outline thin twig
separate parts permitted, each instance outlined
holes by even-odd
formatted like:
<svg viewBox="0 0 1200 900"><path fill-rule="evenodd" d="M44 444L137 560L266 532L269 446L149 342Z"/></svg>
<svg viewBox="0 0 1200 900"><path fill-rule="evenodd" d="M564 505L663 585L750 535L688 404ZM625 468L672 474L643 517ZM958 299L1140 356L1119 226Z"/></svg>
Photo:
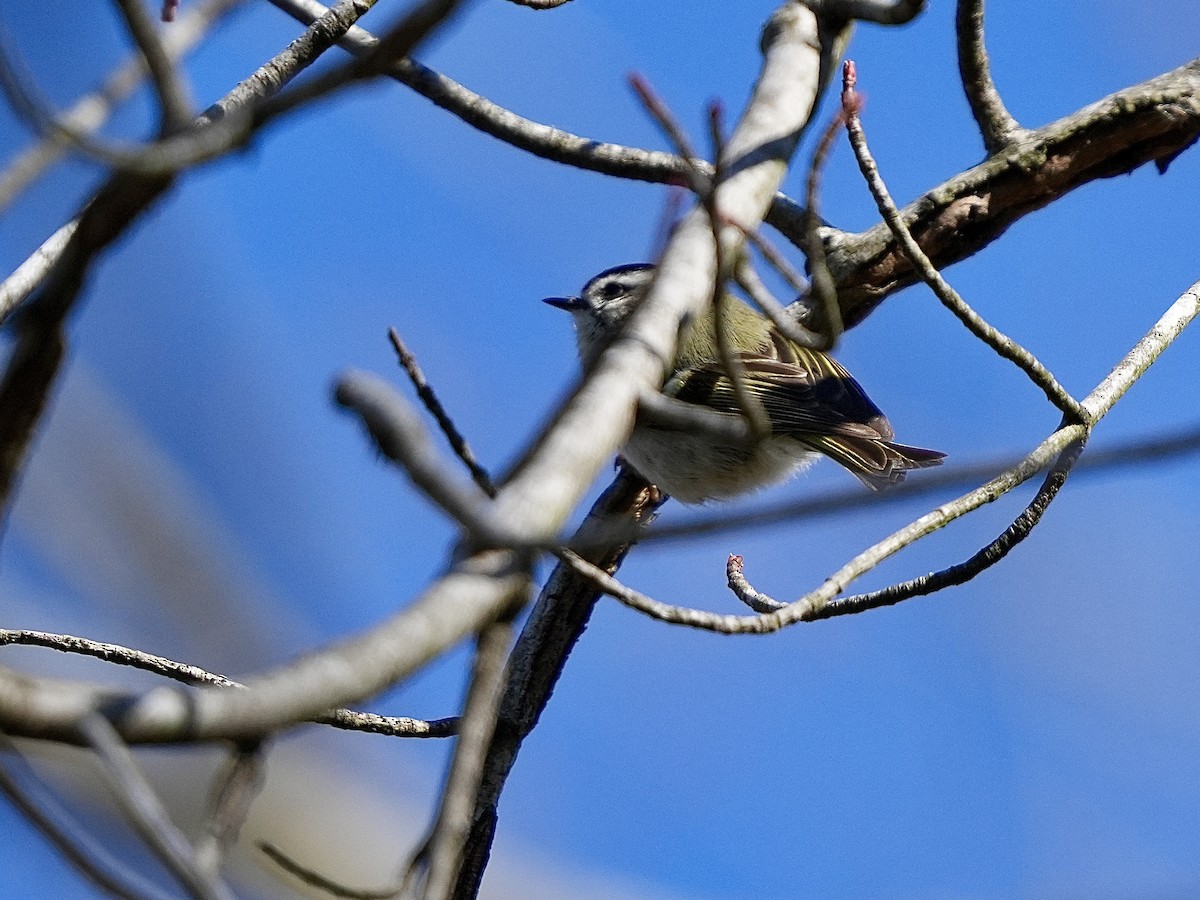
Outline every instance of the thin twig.
<svg viewBox="0 0 1200 900"><path fill-rule="evenodd" d="M973 116L979 127L985 148L989 154L996 154L1031 133L1022 127L1006 108L992 79L989 60L984 41L984 0L959 0L956 13L956 34L958 63L961 81Z"/></svg>
<svg viewBox="0 0 1200 900"><path fill-rule="evenodd" d="M345 898L349 900L395 900L399 889L398 884L374 889L358 889L349 887L299 863L271 843L263 841L257 844L258 848L269 858L287 872L306 884L334 897Z"/></svg>
<svg viewBox="0 0 1200 900"><path fill-rule="evenodd" d="M806 180L806 222L802 246L808 258L811 282L809 292L820 319L815 331L824 336L824 345L814 349L829 350L836 345L844 329L840 307L838 303L836 286L827 261L825 247L820 232L819 197L822 172L829 158L842 123L842 116L839 112L832 117L816 146L811 159Z"/></svg>
<svg viewBox="0 0 1200 900"><path fill-rule="evenodd" d="M770 424L762 404L746 385L743 366L732 343L727 320L729 298L726 287L734 268L719 235L726 223L717 206L718 187L726 177L727 160L724 153L724 139L720 129L720 111L714 103L709 106L709 119L715 161L711 178L690 161L698 158L686 133L665 102L657 94L644 77L634 74L628 79L644 106L672 143L678 156L689 161L686 171L691 188L697 195L707 215L716 257L716 273L708 306L712 312L717 351L723 369L730 380L738 407L749 424L754 438L760 439L770 433Z"/></svg>
<svg viewBox="0 0 1200 900"><path fill-rule="evenodd" d="M1043 391L1048 399L1065 415L1080 423L1089 421L1087 412L1032 353L988 323L966 303L941 275L914 239L890 195L867 145L865 133L858 115L859 103L855 89L856 73L854 62L847 59L844 70L843 107L848 135L861 171L881 213L913 267L942 303L977 337L1002 357L1014 363Z"/></svg>
<svg viewBox="0 0 1200 900"><path fill-rule="evenodd" d="M771 321L779 333L801 346L815 349L828 344L824 336L800 323L770 291L762 281L752 263L748 254L741 255L734 279L738 285L752 301ZM761 239L761 235L746 233L749 240Z"/></svg>
<svg viewBox="0 0 1200 900"><path fill-rule="evenodd" d="M144 60L159 103L161 115L160 135L165 136L175 133L186 127L193 117L188 88L181 72L176 68L174 61L168 53L143 0L115 0L130 33Z"/></svg>
<svg viewBox="0 0 1200 900"><path fill-rule="evenodd" d="M1029 535L1064 484L1084 449L1086 438L1080 437L1061 452L1032 501L1002 534L962 563L875 591L834 600L813 616L814 620L828 618L896 604L912 597L925 595L967 582L986 569L996 564Z"/></svg>
<svg viewBox="0 0 1200 900"><path fill-rule="evenodd" d="M770 613L775 612L787 605L755 589L744 577L744 557L732 553L727 560L726 568L727 584L736 597L756 612L761 613Z"/></svg>
<svg viewBox="0 0 1200 900"><path fill-rule="evenodd" d="M27 630L0 629L0 646L9 645L35 646L97 658L114 664L149 672L187 684L237 688L245 688L244 684L194 666L119 645L95 641L75 636ZM458 717L429 720L381 715L347 709L336 709L331 712L316 716L312 721L346 730L396 737L438 738L451 736L457 732Z"/></svg>
<svg viewBox="0 0 1200 900"><path fill-rule="evenodd" d="M214 780L204 834L197 843L196 854L198 864L215 877L219 873L224 857L236 843L253 801L259 794L265 781L265 762L262 745L258 743L238 745Z"/></svg>
<svg viewBox="0 0 1200 900"><path fill-rule="evenodd" d="M404 343L395 328L389 328L389 338L396 352L399 363L411 380L418 395L439 426L455 453L468 469L474 481L488 497L495 498L496 487L486 469L480 464L468 443L456 426L429 383L414 356Z"/></svg>
<svg viewBox="0 0 1200 900"><path fill-rule="evenodd" d="M627 79L644 107L672 144L677 158L683 162L683 171L688 185L697 196L702 198L711 193L714 174L710 174L708 164L700 160L686 133L663 99L656 92L645 77L638 73L631 73Z"/></svg>
<svg viewBox="0 0 1200 900"><path fill-rule="evenodd" d="M808 289L809 285L806 279L787 259L780 250L757 229L746 231L747 239L762 255L767 262L782 276L796 294L802 293Z"/></svg>
<svg viewBox="0 0 1200 900"><path fill-rule="evenodd" d="M444 462L433 446L419 416L391 387L380 379L363 373L349 373L340 380L335 391L336 402L357 414L382 453L400 465L413 483L431 500L464 529L476 545L487 547L527 548L553 542L551 537L527 533L497 514L493 500L476 485L463 480Z"/></svg>
<svg viewBox="0 0 1200 900"><path fill-rule="evenodd" d="M83 717L77 725L81 738L94 752L102 764L110 790L124 815L147 846L188 892L199 900L232 900L233 894L216 876L199 863L194 848L170 818L149 783L139 769L129 749L106 718L97 712Z"/></svg>

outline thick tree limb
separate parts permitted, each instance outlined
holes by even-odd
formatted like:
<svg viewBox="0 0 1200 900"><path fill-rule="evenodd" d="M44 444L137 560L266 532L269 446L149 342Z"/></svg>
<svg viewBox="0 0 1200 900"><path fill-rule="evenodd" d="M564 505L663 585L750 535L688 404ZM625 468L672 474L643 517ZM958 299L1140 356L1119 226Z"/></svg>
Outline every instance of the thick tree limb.
<svg viewBox="0 0 1200 900"><path fill-rule="evenodd" d="M1171 72L1113 94L1047 126L1032 131L1000 153L931 190L902 209L903 218L917 243L938 269L967 258L1003 234L1013 223L1092 180L1126 174L1151 161L1161 170L1200 137L1200 62L1199 58ZM917 275L885 222L857 235L824 229L828 263L837 284L839 300L847 326L860 322L887 296L917 280Z"/></svg>

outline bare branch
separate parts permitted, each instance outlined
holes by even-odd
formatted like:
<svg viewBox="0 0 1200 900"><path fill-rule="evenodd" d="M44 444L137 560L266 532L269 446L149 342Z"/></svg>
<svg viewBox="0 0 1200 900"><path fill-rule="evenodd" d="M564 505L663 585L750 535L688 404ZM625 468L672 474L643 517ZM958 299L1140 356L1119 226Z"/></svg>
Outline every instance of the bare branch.
<svg viewBox="0 0 1200 900"><path fill-rule="evenodd" d="M418 395L439 426L455 453L468 469L477 486L489 497L494 497L497 490L487 470L480 464L466 440L456 426L427 380L415 358L404 343L395 328L390 328L388 334L401 366L409 377Z"/></svg>
<svg viewBox="0 0 1200 900"><path fill-rule="evenodd" d="M223 769L215 778L204 835L198 841L195 853L199 866L214 877L219 873L224 858L236 842L249 813L250 806L259 793L265 781L265 761L261 746L258 742L236 747Z"/></svg>
<svg viewBox="0 0 1200 900"><path fill-rule="evenodd" d="M39 250L44 261L28 270L22 281L27 286L38 273L42 278L40 291L28 303L0 388L0 519L6 509L13 484L57 374L66 347L65 323L77 299L85 275L94 257L121 235L133 220L163 195L173 183L171 177L143 177L119 171L105 183L83 210L57 256L52 259L45 244ZM344 0L323 19L219 101L196 122L202 132L206 123L237 115L275 91L313 62L341 32L329 33L328 28L348 28L366 0Z"/></svg>
<svg viewBox="0 0 1200 900"><path fill-rule="evenodd" d="M511 2L537 10L541 10L552 9L571 1L569 0L509 0Z"/></svg>
<svg viewBox="0 0 1200 900"><path fill-rule="evenodd" d="M727 582L730 589L738 599L756 612L765 614L775 612L783 608L786 604L756 590L744 577L744 561L743 556L732 554L727 559L726 570Z"/></svg>
<svg viewBox="0 0 1200 900"><path fill-rule="evenodd" d="M1023 139L1029 134L1008 111L996 88L991 76L989 60L984 41L984 0L958 0L956 16L956 30L959 68L962 84L973 116L978 124L988 154L994 154Z"/></svg>
<svg viewBox="0 0 1200 900"><path fill-rule="evenodd" d="M405 717L386 716L346 709L337 709L331 713L312 717L313 722L330 725L341 729L392 737L441 738L453 736L458 732L459 720L457 716L428 720Z"/></svg>
<svg viewBox="0 0 1200 900"><path fill-rule="evenodd" d="M146 75L141 55L135 54L106 78L99 89L81 98L62 114L60 121L78 133L89 134L98 129L117 105L129 97ZM162 46L169 60L174 61L181 59L203 39L213 25L246 0L203 0L190 6L162 36ZM68 144L48 136L15 157L0 176L0 209L6 208L18 194L65 154ZM0 323L8 312L0 292Z"/></svg>
<svg viewBox="0 0 1200 900"><path fill-rule="evenodd" d="M476 801L471 831L466 845L456 897L473 896L483 875L494 834L500 795L524 738L533 730L574 645L584 629L600 593L589 580L574 577L566 565L558 565L544 586L510 657L508 681L501 706L498 726L487 754L485 776ZM652 518L664 499L646 481L628 470L623 470L595 503L573 539L587 558L604 572L615 571L633 543L634 537ZM612 537L617 533L627 535L620 542Z"/></svg>
<svg viewBox="0 0 1200 900"><path fill-rule="evenodd" d="M512 633L512 619L501 619L491 625L479 636L469 691L460 722L460 731L435 822L421 855L426 873L422 900L451 900L462 862L477 797L483 777L486 757L494 736L505 679L505 664Z"/></svg>
<svg viewBox="0 0 1200 900"><path fill-rule="evenodd" d="M69 653L84 655L121 665L149 672L189 684L208 684L226 687L241 687L238 683L225 677L193 666L118 645L100 642L74 636L26 630L15 630L3 629L0 633L0 646L9 645L37 646Z"/></svg>
<svg viewBox="0 0 1200 900"><path fill-rule="evenodd" d="M0 646L11 645L36 646L93 657L108 662L149 672L189 684L204 684L222 687L245 688L244 684L194 666L118 645L100 642L74 636L26 630L2 629L0 633ZM311 721L342 729L395 737L437 738L451 736L457 732L458 717L429 720L387 716L345 709L336 709L331 712L315 715Z"/></svg>
<svg viewBox="0 0 1200 900"><path fill-rule="evenodd" d="M78 723L79 734L101 761L110 789L123 813L148 847L188 892L192 896L201 900L232 900L233 894L216 876L199 863L194 848L169 817L155 793L138 768L128 748L107 719L98 713L88 713Z"/></svg>
<svg viewBox="0 0 1200 900"><path fill-rule="evenodd" d="M1113 94L1047 126L1030 132L1024 140L932 189L900 211L904 221L919 246L939 270L974 254L1006 231L1014 222L1093 180L1127 173L1152 160L1162 171L1171 160L1194 143L1200 133L1200 62L1199 58L1175 70ZM836 284L846 326L858 324L887 296L916 281L918 277L886 222L858 234L824 230L828 260ZM801 221L783 227L788 235L800 234Z"/></svg>
<svg viewBox="0 0 1200 900"><path fill-rule="evenodd" d="M970 307L942 276L914 239L890 195L867 145L866 137L858 113L859 104L855 92L856 74L854 61L847 60L844 69L843 110L848 134L860 168L880 212L913 267L942 303L978 338L1022 370L1058 409L1075 421L1088 422L1086 411L1031 352L992 326Z"/></svg>
<svg viewBox="0 0 1200 900"><path fill-rule="evenodd" d="M0 788L21 814L40 831L69 864L102 891L124 900L174 900L174 897L126 866L92 838L90 831L74 819L37 775L13 742L0 733Z"/></svg>
<svg viewBox="0 0 1200 900"><path fill-rule="evenodd" d="M63 226L51 236L0 285L0 325L3 325L9 316L47 277L52 268L59 260L78 226L79 220L77 219Z"/></svg>
<svg viewBox="0 0 1200 900"><path fill-rule="evenodd" d="M843 121L840 113L832 118L813 153L806 182L806 219L801 246L808 258L811 277L809 293L818 316L814 329L823 339L814 349L828 350L834 347L845 329L837 296L837 290L826 259L825 247L820 235L819 197L820 177Z"/></svg>
<svg viewBox="0 0 1200 900"><path fill-rule="evenodd" d="M114 0L125 21L128 29L144 60L157 96L161 113L160 135L166 136L181 130L193 119L188 89L182 75L167 52L156 27L142 0Z"/></svg>
<svg viewBox="0 0 1200 900"><path fill-rule="evenodd" d="M341 378L335 393L337 402L358 415L382 453L399 464L421 492L464 528L474 544L486 547L520 547L539 546L551 539L547 536L524 532L519 526L497 513L494 502L475 484L464 481L441 458L434 449L419 417L391 387L378 378L360 373L352 373Z"/></svg>
<svg viewBox="0 0 1200 900"><path fill-rule="evenodd" d="M997 563L1030 534L1067 479L1084 448L1086 437L1081 437L1068 445L1059 455L1035 496L1025 509L1002 534L962 563L872 592L838 599L830 602L814 616L814 620L854 613L895 604L912 597L930 594L948 587L963 584Z"/></svg>

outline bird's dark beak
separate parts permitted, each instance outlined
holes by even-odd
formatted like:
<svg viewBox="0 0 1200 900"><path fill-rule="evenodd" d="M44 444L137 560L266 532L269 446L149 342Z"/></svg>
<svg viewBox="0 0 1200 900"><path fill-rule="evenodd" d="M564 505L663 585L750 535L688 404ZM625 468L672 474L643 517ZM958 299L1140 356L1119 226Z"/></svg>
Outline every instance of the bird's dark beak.
<svg viewBox="0 0 1200 900"><path fill-rule="evenodd" d="M550 297L544 298L543 302L562 310L573 311L584 309L586 305L582 299L578 297Z"/></svg>

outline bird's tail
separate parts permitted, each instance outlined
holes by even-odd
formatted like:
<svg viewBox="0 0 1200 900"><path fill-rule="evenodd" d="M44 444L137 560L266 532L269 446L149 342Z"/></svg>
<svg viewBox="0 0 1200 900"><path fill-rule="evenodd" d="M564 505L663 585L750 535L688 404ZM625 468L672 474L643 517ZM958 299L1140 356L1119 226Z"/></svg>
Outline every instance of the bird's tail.
<svg viewBox="0 0 1200 900"><path fill-rule="evenodd" d="M881 439L839 435L835 436L807 436L806 442L847 469L872 490L880 490L904 481L907 470L933 467L941 464L946 454L938 451L904 445Z"/></svg>

